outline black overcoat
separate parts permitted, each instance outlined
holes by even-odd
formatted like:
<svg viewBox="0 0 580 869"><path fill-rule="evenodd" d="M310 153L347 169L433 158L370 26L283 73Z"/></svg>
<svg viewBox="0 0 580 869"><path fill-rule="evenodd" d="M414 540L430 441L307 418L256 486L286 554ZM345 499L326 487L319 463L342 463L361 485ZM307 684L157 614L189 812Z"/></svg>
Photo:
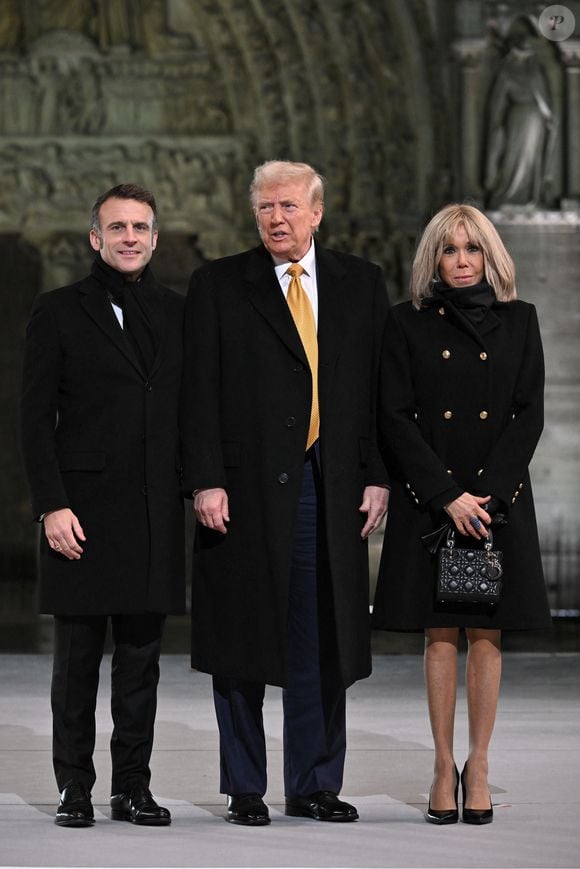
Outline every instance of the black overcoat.
<svg viewBox="0 0 580 869"><path fill-rule="evenodd" d="M22 445L35 518L57 508L70 507L77 516L87 538L81 560L69 561L51 549L42 533L40 549L40 607L42 612L76 615L183 612L184 604L184 529L178 432L178 408L182 361L183 297L157 284L161 341L150 375L146 377L101 285L91 276L75 284L38 296L27 330L22 403Z"/></svg>
<svg viewBox="0 0 580 869"><path fill-rule="evenodd" d="M390 310L384 334L379 391L379 441L392 477L391 499L373 614L374 626L395 630L414 630L429 627L462 626L510 629L543 628L550 625L528 468L543 427L543 355L535 307L522 301L494 303L476 329L446 306L417 310L407 301ZM494 547L503 551L504 581L502 601L494 608L450 611L449 605L434 605L435 562L419 539L447 519L441 508L464 491L499 497L507 512L508 525L494 531Z"/></svg>
<svg viewBox="0 0 580 869"><path fill-rule="evenodd" d="M192 666L207 672L280 685L286 683L288 597L293 529L302 477L312 389L309 365L268 253L261 247L205 266L192 276L186 311L183 431L184 483L189 493L198 488L223 487L228 491L230 511L228 534L223 536L198 524L194 554L192 602ZM345 687L370 673L368 574L367 544L359 538L364 519L359 509L365 485L385 483L386 473L377 451L375 425L376 373L387 299L382 272L378 267L352 256L317 248L320 433L320 447L331 580L341 674Z"/></svg>

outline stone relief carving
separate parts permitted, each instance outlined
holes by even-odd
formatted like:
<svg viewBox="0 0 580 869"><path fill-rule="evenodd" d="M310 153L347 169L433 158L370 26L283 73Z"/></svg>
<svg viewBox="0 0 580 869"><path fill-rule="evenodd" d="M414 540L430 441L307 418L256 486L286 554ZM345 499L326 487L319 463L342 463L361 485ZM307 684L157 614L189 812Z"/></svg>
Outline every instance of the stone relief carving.
<svg viewBox="0 0 580 869"><path fill-rule="evenodd" d="M121 178L131 180L155 191L166 226L189 228L194 214L197 228L211 228L226 223L237 226L240 200L239 182L240 146L232 140L212 139L196 142L190 139L143 140L128 137L114 141L87 143L80 138L66 140L36 139L33 144L22 140L8 142L0 154L0 167L4 181L0 189L0 230L19 228L34 231L50 225L64 228L85 223L88 206L102 190L119 182Z"/></svg>

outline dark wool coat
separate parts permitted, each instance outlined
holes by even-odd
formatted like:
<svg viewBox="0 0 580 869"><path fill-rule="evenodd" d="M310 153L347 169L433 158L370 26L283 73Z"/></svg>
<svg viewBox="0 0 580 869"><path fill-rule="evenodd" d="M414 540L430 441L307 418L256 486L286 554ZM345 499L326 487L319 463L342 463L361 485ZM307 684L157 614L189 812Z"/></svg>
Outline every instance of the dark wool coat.
<svg viewBox="0 0 580 869"><path fill-rule="evenodd" d="M389 464L393 483L373 616L374 626L395 630L410 630L428 627L461 626L492 628L544 628L550 625L528 467L543 427L543 355L535 307L522 301L495 303L477 329L465 324L446 306L415 310L409 301L391 309L385 330L381 366L379 401L380 446ZM503 551L504 583L501 602L491 611L486 608L454 611L434 603L435 562L419 539L447 519L441 508L464 491L499 497L508 515L508 525L494 532L494 548ZM460 535L458 542L468 545Z"/></svg>
<svg viewBox="0 0 580 869"><path fill-rule="evenodd" d="M286 683L288 598L294 521L301 486L312 389L309 365L269 255L263 247L209 264L193 274L186 309L183 429L184 483L189 493L198 488L224 487L229 495L230 519L227 536L198 525L195 542L192 596L192 666L211 673L280 685ZM376 447L375 423L376 373L387 298L381 269L356 257L317 248L320 429L320 446L333 604L341 674L345 687L370 673L368 577L367 543L359 538L364 519L359 510L365 485L385 483L387 476Z"/></svg>
<svg viewBox="0 0 580 869"><path fill-rule="evenodd" d="M150 376L146 377L101 285L91 276L77 283L37 297L27 331L22 404L22 442L34 516L68 506L77 516L87 538L81 560L71 561L51 550L42 532L40 550L40 607L42 612L76 615L183 612L184 604L184 541L178 433L178 405L182 360L183 297L158 285L161 341Z"/></svg>

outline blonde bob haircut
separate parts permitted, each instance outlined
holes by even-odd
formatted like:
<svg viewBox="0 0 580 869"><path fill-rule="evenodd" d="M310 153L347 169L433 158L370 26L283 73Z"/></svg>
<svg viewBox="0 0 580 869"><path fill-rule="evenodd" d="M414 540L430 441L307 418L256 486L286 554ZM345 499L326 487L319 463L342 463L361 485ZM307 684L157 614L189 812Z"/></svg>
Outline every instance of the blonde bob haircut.
<svg viewBox="0 0 580 869"><path fill-rule="evenodd" d="M285 183L298 181L305 184L312 205L324 203L324 178L312 167L306 163L272 160L264 163L256 168L250 188L250 199L253 209L256 210L259 193L263 188Z"/></svg>
<svg viewBox="0 0 580 869"><path fill-rule="evenodd" d="M450 204L441 209L429 222L418 245L412 268L410 291L414 306L420 309L422 299L432 296L432 283L438 280L438 266L445 246L451 243L460 227L464 228L469 240L480 248L483 254L485 278L493 290L497 299L506 302L515 300L517 296L515 282L515 266L497 231L489 219L476 207L463 204Z"/></svg>

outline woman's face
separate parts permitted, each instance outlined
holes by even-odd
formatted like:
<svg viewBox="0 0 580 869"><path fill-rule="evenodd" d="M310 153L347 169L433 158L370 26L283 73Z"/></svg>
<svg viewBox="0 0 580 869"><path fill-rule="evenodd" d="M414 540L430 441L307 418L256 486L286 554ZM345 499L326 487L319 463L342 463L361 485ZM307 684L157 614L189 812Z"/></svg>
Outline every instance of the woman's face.
<svg viewBox="0 0 580 869"><path fill-rule="evenodd" d="M470 241L463 224L457 228L455 236L444 246L438 265L439 276L444 283L451 287L471 286L480 283L484 276L484 259L482 249L475 243Z"/></svg>

